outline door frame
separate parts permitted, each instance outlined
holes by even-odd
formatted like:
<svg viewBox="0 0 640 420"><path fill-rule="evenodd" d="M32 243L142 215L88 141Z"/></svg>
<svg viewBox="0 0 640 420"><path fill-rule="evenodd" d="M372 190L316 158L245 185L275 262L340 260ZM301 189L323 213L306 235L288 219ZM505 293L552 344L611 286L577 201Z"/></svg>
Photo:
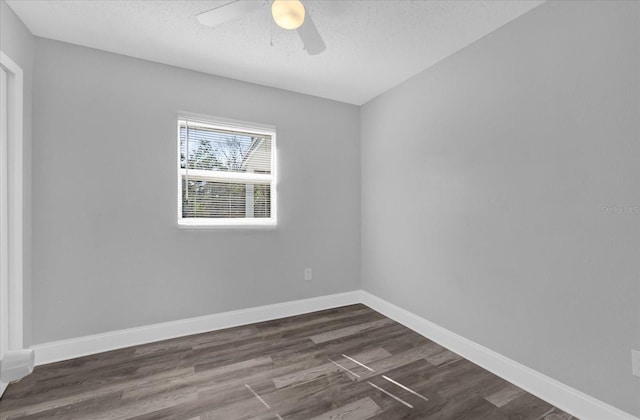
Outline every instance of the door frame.
<svg viewBox="0 0 640 420"><path fill-rule="evenodd" d="M7 97L3 106L6 110L6 125L0 132L2 152L0 158L1 177L0 210L3 214L0 220L3 225L0 229L0 242L3 248L0 252L1 263L0 276L0 360L9 351L23 349L23 199L23 70L10 58L0 50L0 65L6 74L6 84L3 95ZM0 397L8 384L0 382Z"/></svg>

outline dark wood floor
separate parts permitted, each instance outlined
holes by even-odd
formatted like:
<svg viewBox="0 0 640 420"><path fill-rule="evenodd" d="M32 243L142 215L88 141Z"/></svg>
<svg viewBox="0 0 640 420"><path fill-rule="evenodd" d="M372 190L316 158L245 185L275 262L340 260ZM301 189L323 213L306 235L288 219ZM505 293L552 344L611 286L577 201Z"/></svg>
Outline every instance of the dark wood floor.
<svg viewBox="0 0 640 420"><path fill-rule="evenodd" d="M9 387L0 402L0 419L86 419L295 419L527 419L566 420L572 417L363 305L354 305L309 314L123 349L37 367L32 375Z"/></svg>

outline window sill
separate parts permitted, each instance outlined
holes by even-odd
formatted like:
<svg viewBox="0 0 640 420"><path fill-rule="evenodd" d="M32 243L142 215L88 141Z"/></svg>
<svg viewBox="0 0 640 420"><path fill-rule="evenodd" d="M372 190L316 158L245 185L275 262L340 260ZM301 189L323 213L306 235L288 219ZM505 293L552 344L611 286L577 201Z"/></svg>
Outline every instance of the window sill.
<svg viewBox="0 0 640 420"><path fill-rule="evenodd" d="M206 221L196 220L178 220L178 228L182 229L205 230L228 229L248 229L273 230L277 229L277 221L272 219L263 220L253 219L248 219L230 220L225 220Z"/></svg>

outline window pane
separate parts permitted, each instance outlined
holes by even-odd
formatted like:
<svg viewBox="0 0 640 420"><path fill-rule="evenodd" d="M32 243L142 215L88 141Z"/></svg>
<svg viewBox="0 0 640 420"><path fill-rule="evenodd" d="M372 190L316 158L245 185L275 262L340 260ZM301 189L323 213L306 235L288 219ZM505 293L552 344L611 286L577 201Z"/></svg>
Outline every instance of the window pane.
<svg viewBox="0 0 640 420"><path fill-rule="evenodd" d="M269 218L271 206L270 184L248 184L230 183L195 180L188 179L188 191L186 185L184 176L182 182L182 218Z"/></svg>
<svg viewBox="0 0 640 420"><path fill-rule="evenodd" d="M180 168L187 168L192 169L234 172L254 172L271 174L271 138L267 136L259 136L254 134L238 132L230 132L189 124L187 149L187 126L181 123L180 128Z"/></svg>

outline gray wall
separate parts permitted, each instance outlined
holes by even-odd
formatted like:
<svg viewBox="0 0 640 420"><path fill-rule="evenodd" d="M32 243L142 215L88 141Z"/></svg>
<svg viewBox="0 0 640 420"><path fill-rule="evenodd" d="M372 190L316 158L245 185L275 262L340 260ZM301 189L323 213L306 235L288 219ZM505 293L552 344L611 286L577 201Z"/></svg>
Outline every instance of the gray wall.
<svg viewBox="0 0 640 420"><path fill-rule="evenodd" d="M23 135L24 158L23 201L24 208L23 219L23 235L24 277L23 281L24 293L24 332L23 337L25 348L32 343L31 294L31 150L32 144L31 140L32 118L32 78L33 68L34 38L31 33L17 16L8 6L4 0L0 0L0 49L22 68L24 81L23 116L24 120Z"/></svg>
<svg viewBox="0 0 640 420"><path fill-rule="evenodd" d="M630 348L640 348L640 124L640 11L638 2L548 2L363 106L361 111L362 219L362 288L478 343L633 414L640 415L640 379L631 375ZM636 209L605 211L618 205Z"/></svg>
<svg viewBox="0 0 640 420"><path fill-rule="evenodd" d="M360 289L360 182L359 109L355 106L213 76L36 37L34 85L33 216L33 293L34 343L38 343L166 321ZM279 169L278 196L279 227L275 230L186 230L177 228L176 119L179 110L276 125ZM303 281L304 267L313 267L314 281Z"/></svg>

